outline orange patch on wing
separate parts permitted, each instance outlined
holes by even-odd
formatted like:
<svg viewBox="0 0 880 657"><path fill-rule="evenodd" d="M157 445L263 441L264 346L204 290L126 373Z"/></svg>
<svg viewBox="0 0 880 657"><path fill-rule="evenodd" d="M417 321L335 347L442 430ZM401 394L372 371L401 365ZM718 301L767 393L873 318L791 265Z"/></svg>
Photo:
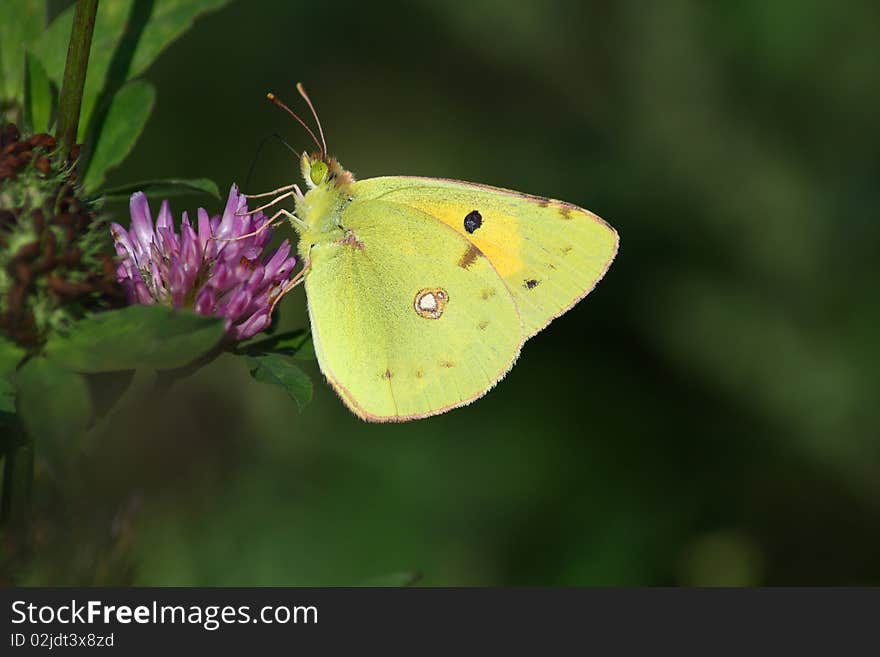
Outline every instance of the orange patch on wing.
<svg viewBox="0 0 880 657"><path fill-rule="evenodd" d="M365 247L363 243L356 238L355 232L350 230L346 232L344 237L336 241L335 244L342 246L351 246L359 250L363 251Z"/></svg>

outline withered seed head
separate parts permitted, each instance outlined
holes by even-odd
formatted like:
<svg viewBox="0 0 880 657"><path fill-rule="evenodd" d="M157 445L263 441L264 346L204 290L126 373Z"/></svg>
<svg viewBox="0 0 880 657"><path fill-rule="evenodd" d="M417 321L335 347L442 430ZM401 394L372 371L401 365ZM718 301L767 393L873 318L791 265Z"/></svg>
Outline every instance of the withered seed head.
<svg viewBox="0 0 880 657"><path fill-rule="evenodd" d="M122 305L124 296L116 282L115 261L103 250L107 248L106 229L98 219L95 201L82 197L73 172L77 149L65 161L58 157L55 138L48 134L39 134L23 139L16 126L8 124L0 128L0 331L24 346L34 346L41 343L50 329L59 327L92 312Z"/></svg>

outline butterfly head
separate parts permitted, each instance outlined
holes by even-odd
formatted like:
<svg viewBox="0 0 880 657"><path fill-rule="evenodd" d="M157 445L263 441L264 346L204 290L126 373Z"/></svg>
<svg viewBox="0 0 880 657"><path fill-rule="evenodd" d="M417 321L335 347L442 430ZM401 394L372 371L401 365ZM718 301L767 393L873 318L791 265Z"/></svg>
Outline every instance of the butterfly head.
<svg viewBox="0 0 880 657"><path fill-rule="evenodd" d="M348 171L334 158L319 152L309 154L304 152L301 157L300 163L301 173L307 185L311 189L322 186L330 186L338 188L346 187L355 181L353 175Z"/></svg>
<svg viewBox="0 0 880 657"><path fill-rule="evenodd" d="M320 139L304 120L271 92L267 94L267 99L295 119L308 133L315 143L319 150L310 154L303 151L300 160L301 172L307 186L311 189L326 185L342 189L354 181L353 176L342 167L335 158L328 156L327 145L322 126L312 103L300 82L296 87L298 92L308 105L317 126Z"/></svg>

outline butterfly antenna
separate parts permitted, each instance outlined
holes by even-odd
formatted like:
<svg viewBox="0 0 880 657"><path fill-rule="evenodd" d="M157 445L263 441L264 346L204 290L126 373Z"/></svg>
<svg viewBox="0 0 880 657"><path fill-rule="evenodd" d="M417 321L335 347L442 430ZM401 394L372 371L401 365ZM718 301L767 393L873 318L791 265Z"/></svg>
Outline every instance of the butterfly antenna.
<svg viewBox="0 0 880 657"><path fill-rule="evenodd" d="M321 150L322 146L312 129L294 112L284 103L276 97L274 93L270 92L267 95L267 99L293 117L301 126L305 128L314 141L317 147ZM322 150L322 160L326 152L326 150Z"/></svg>
<svg viewBox="0 0 880 657"><path fill-rule="evenodd" d="M316 122L323 145L323 151L326 156L327 150L326 142L321 123L316 112L314 107L301 82L298 82L296 86L297 90L309 107Z"/></svg>
<svg viewBox="0 0 880 657"><path fill-rule="evenodd" d="M259 156L266 143L271 139L276 139L295 155L297 162L300 158L300 153L293 148L286 140L277 133L273 133L273 134L265 136L260 143L248 171L244 187L245 189L249 188L250 180L256 165L259 159Z"/></svg>

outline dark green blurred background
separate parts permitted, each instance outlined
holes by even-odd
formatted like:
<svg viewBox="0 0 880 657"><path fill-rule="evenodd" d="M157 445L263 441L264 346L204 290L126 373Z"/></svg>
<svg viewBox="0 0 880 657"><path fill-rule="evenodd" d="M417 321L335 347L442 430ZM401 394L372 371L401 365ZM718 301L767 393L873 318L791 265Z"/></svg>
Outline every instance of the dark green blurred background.
<svg viewBox="0 0 880 657"><path fill-rule="evenodd" d="M223 188L245 179L261 138L277 130L300 149L310 143L294 122L263 100L269 90L294 103L296 81L304 81L323 119L331 151L360 178L389 174L440 176L483 182L571 201L605 217L621 234L621 252L606 278L586 300L528 343L517 366L486 399L443 416L404 425L366 425L348 413L324 382L314 362L305 363L316 384L315 401L300 413L280 389L254 384L243 364L222 358L160 400L135 403L114 443L102 448L105 475L91 484L97 509L132 502L133 583L159 585L337 585L397 581L395 573L420 572L425 585L880 584L880 484L878 295L880 140L877 129L880 5L872 1L835 3L813 0L671 1L278 2L240 1L201 20L146 75L158 88L157 109L133 155L109 180L210 176ZM298 180L297 165L285 148L272 142L262 152L245 191L260 192ZM305 298L300 290L283 303L283 327L306 327ZM206 202L195 196L172 203L176 214ZM125 205L113 208L127 224Z"/></svg>

